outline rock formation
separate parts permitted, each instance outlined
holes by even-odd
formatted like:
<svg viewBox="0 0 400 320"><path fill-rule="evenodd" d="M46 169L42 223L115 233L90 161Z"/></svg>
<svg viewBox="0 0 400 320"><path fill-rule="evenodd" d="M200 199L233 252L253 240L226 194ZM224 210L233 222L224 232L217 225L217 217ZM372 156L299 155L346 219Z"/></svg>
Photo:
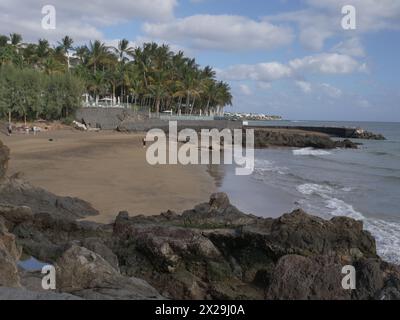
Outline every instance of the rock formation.
<svg viewBox="0 0 400 320"><path fill-rule="evenodd" d="M43 193L31 192L26 194L27 200L26 205L7 203L3 196L4 184L10 186L9 178L4 178L0 188L0 299L161 299L165 298L184 299L400 299L400 268L384 261L377 255L375 241L371 234L363 229L363 222L339 216L327 221L298 210L275 219L258 217L242 213L231 204L226 194L220 193L212 195L209 201L179 214L169 211L153 217L140 216L130 217L127 212L121 212L113 224L107 225L77 220L82 214L80 205L71 205L68 210L49 204L43 207L29 206L43 200ZM40 285L40 274L22 270L17 265L22 251L26 255L56 266L57 292L44 292ZM347 264L356 268L356 290L344 290L341 284L343 278L342 269ZM48 193L48 197L55 200L59 197Z"/></svg>
<svg viewBox="0 0 400 320"><path fill-rule="evenodd" d="M289 147L304 148L308 147L320 149L349 148L357 150L358 144L352 142L351 140L347 139L343 141L335 141L331 139L329 135L322 133L306 131L295 129L256 128L254 132L255 136L254 146L257 148L278 147Z"/></svg>
<svg viewBox="0 0 400 320"><path fill-rule="evenodd" d="M362 222L342 217L338 217L328 221L311 216L300 210L284 215L277 219L265 219L247 215L239 211L229 203L225 194L217 194L212 196L211 200L179 215L169 212L156 217L128 217L126 213L122 213L118 216L114 226L113 238L118 240L114 245L114 251L119 258L121 270L126 274L144 278L165 296L178 299L366 299L381 297L392 298L400 298L399 283L399 269L384 262L377 256L374 239L368 232L363 230ZM357 290L351 291L344 290L341 285L342 275L342 266L351 264L355 266L359 276ZM377 270L374 277L370 280L373 284L365 282L371 272L371 264ZM385 291L391 292L392 296L384 295Z"/></svg>
<svg viewBox="0 0 400 320"><path fill-rule="evenodd" d="M350 138L358 139L373 140L386 140L386 138L381 134L377 134L359 128L355 130L354 131Z"/></svg>

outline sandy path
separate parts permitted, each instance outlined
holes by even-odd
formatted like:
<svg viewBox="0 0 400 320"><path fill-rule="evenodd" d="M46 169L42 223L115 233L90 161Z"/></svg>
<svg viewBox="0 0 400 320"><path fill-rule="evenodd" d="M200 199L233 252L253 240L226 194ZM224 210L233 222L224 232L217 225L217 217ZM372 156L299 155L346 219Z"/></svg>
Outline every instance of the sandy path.
<svg viewBox="0 0 400 320"><path fill-rule="evenodd" d="M123 134L115 132L86 133L81 132L65 130L43 133L36 136L15 135L11 137L1 137L4 143L10 147L11 153L11 160L9 166L9 173L23 172L25 178L34 185L39 186L59 195L78 197L90 202L102 214L89 219L101 222L111 222L119 211L125 210L132 214L143 214L147 215L158 214L169 209L179 212L208 199L209 195L216 190L213 179L206 173L206 168L201 166L185 166L179 165L151 166L146 162L145 155L141 140L144 135L136 134Z"/></svg>

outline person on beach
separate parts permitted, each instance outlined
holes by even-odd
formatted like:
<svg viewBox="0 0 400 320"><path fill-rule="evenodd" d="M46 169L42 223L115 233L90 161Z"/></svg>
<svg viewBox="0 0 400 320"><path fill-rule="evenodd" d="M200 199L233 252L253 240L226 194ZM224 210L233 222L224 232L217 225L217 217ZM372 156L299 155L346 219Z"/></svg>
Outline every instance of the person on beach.
<svg viewBox="0 0 400 320"><path fill-rule="evenodd" d="M146 146L146 139L145 136L142 140L143 146L144 149Z"/></svg>
<svg viewBox="0 0 400 320"><path fill-rule="evenodd" d="M10 122L7 127L8 136L11 136L12 134L12 126Z"/></svg>

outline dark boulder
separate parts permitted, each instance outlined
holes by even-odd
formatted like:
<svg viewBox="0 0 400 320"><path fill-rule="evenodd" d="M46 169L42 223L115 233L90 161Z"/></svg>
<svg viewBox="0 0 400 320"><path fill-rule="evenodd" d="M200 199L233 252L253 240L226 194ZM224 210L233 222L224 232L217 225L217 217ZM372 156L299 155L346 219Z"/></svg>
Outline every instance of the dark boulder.
<svg viewBox="0 0 400 320"><path fill-rule="evenodd" d="M162 299L163 297L153 288L143 280L134 278L128 278L123 276L101 256L83 247L73 246L67 250L57 262L56 266L58 291L70 293L86 299L115 299L130 300L135 299L139 300L148 299Z"/></svg>
<svg viewBox="0 0 400 320"><path fill-rule="evenodd" d="M336 300L351 299L351 290L345 290L341 285L343 276L341 272L343 266L332 258L325 256L306 257L297 255L286 255L279 260L273 272L267 295L267 299L288 300L314 300L321 299Z"/></svg>
<svg viewBox="0 0 400 320"><path fill-rule="evenodd" d="M20 280L17 267L17 263L20 257L21 253L21 249L16 245L15 238L13 234L9 233L3 222L3 220L0 216L0 286L11 287L20 287Z"/></svg>
<svg viewBox="0 0 400 320"><path fill-rule="evenodd" d="M350 149L357 149L360 144L361 143L355 143L348 139L346 139L342 141L336 141L335 143L335 147L339 148Z"/></svg>
<svg viewBox="0 0 400 320"><path fill-rule="evenodd" d="M16 206L29 206L34 213L45 212L49 212L53 215L74 218L81 218L87 216L97 215L98 211L92 207L89 203L80 199L76 198L58 196L41 188L35 187L25 181L17 175L6 179L0 184L1 203Z"/></svg>

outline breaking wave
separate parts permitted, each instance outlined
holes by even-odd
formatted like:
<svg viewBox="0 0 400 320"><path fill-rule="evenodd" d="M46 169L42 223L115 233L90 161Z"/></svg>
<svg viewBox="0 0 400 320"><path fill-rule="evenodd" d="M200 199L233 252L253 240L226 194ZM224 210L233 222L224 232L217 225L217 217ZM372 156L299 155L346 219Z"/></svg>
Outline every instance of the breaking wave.
<svg viewBox="0 0 400 320"><path fill-rule="evenodd" d="M307 155L316 156L320 156L329 155L332 153L325 150L309 148L301 148L303 149L292 150L293 154L299 156L309 156Z"/></svg>
<svg viewBox="0 0 400 320"><path fill-rule="evenodd" d="M353 206L336 197L342 192L347 192L351 191L351 188L346 188L336 189L330 186L317 184L308 183L297 186L296 190L308 198L304 203L309 203L309 207L313 209L317 213L322 211L322 214L326 217L343 216L359 220L364 222L364 228L370 232L375 237L378 253L383 259L396 264L400 264L400 224L398 223L386 221L381 219L367 218L360 212L356 211ZM316 201L311 198L316 195L321 202L315 203ZM312 204L309 202L315 202Z"/></svg>

